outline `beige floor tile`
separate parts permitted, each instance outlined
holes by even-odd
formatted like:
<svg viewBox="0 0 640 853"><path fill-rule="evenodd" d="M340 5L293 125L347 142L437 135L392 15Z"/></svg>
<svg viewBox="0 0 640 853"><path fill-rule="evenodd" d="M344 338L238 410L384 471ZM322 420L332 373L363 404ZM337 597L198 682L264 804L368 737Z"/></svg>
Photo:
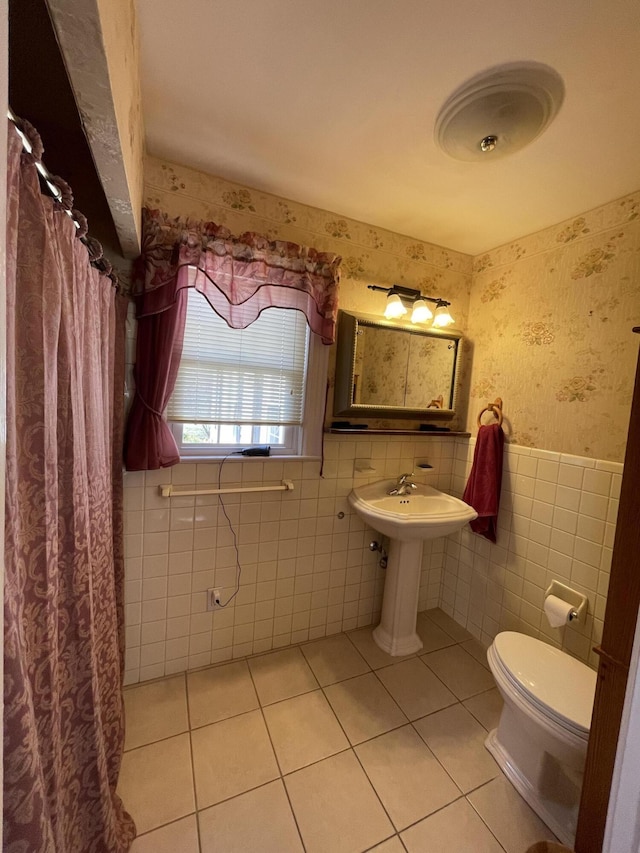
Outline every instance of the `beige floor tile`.
<svg viewBox="0 0 640 853"><path fill-rule="evenodd" d="M302 650L319 683L323 686L344 680L370 671L370 667L343 633L328 638L304 645Z"/></svg>
<svg viewBox="0 0 640 853"><path fill-rule="evenodd" d="M254 850L263 853L304 853L293 815L281 780L276 780L256 789L214 806L199 813L201 853L249 853Z"/></svg>
<svg viewBox="0 0 640 853"><path fill-rule="evenodd" d="M436 608L430 610L424 611L420 614L427 617L448 634L457 642L462 642L472 638L471 633L453 619L440 608Z"/></svg>
<svg viewBox="0 0 640 853"><path fill-rule="evenodd" d="M415 657L415 655L397 656L392 656L380 649L373 639L371 627L365 627L348 633L346 635L369 665L373 670L388 666L408 658Z"/></svg>
<svg viewBox="0 0 640 853"><path fill-rule="evenodd" d="M184 675L124 689L125 719L125 750L131 749L188 731L189 727L188 723Z"/></svg>
<svg viewBox="0 0 640 853"><path fill-rule="evenodd" d="M461 796L460 791L447 775L412 726L407 726L355 747L356 753L397 830L403 829Z"/></svg>
<svg viewBox="0 0 640 853"><path fill-rule="evenodd" d="M278 777L279 772L261 711L252 711L247 713L197 729L191 733L194 762L194 772L198 810L259 786Z"/></svg>
<svg viewBox="0 0 640 853"><path fill-rule="evenodd" d="M259 708L259 704L246 661L242 661L187 674L187 685L190 721L192 729Z"/></svg>
<svg viewBox="0 0 640 853"><path fill-rule="evenodd" d="M406 830L400 835L409 853L483 853L503 853L503 849L465 799L461 799ZM525 853L523 847L521 853Z"/></svg>
<svg viewBox="0 0 640 853"><path fill-rule="evenodd" d="M369 853L406 853L405 848L397 835L394 837L370 849Z"/></svg>
<svg viewBox="0 0 640 853"><path fill-rule="evenodd" d="M494 835L508 853L521 853L536 841L545 840L555 840L553 834L524 801L505 777L500 776L472 793L467 798Z"/></svg>
<svg viewBox="0 0 640 853"><path fill-rule="evenodd" d="M483 726L488 731L490 731L498 726L503 704L502 696L496 687L490 690L472 697L463 702L464 705Z"/></svg>
<svg viewBox="0 0 640 853"><path fill-rule="evenodd" d="M144 833L185 816L195 811L189 734L186 733L129 751L124 754L119 780L118 791L126 809L134 819L139 833Z"/></svg>
<svg viewBox="0 0 640 853"><path fill-rule="evenodd" d="M430 619L423 614L419 614L416 625L416 630L423 643L423 648L420 653L426 653L455 644L455 640L439 627Z"/></svg>
<svg viewBox="0 0 640 853"><path fill-rule="evenodd" d="M282 773L289 773L348 748L349 743L322 691L318 690L271 705L264 709L264 714Z"/></svg>
<svg viewBox="0 0 640 853"><path fill-rule="evenodd" d="M175 853L179 851L183 853L200 853L196 818L195 814L187 817L138 837L133 843L130 853Z"/></svg>
<svg viewBox="0 0 640 853"><path fill-rule="evenodd" d="M474 638L460 644L462 648L466 650L470 654L480 663L486 668L489 669L487 657L487 650L483 644L475 638Z"/></svg>
<svg viewBox="0 0 640 853"><path fill-rule="evenodd" d="M251 659L248 661L260 702L263 706L275 702L313 690L317 689L318 685L316 680L304 657L298 648L292 648Z"/></svg>
<svg viewBox="0 0 640 853"><path fill-rule="evenodd" d="M285 782L307 853L356 853L367 849L393 835L394 831L371 785L352 751L348 751L324 760L287 776Z"/></svg>
<svg viewBox="0 0 640 853"><path fill-rule="evenodd" d="M484 745L487 732L462 705L458 704L414 722L415 728L461 790L466 793L500 775L500 769Z"/></svg>
<svg viewBox="0 0 640 853"><path fill-rule="evenodd" d="M492 674L467 652L459 646L452 646L420 657L428 666L461 701L496 686Z"/></svg>
<svg viewBox="0 0 640 853"><path fill-rule="evenodd" d="M372 672L325 688L325 693L333 709L352 744L357 744L398 727L406 724L407 718L380 682Z"/></svg>
<svg viewBox="0 0 640 853"><path fill-rule="evenodd" d="M422 661L416 657L376 671L377 676L409 719L413 720L441 709L456 702L456 698Z"/></svg>

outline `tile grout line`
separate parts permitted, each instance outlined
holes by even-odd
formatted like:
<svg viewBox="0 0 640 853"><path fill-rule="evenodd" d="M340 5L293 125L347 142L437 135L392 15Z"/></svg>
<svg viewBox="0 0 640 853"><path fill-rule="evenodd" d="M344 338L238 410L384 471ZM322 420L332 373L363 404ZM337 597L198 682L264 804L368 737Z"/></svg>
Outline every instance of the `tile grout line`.
<svg viewBox="0 0 640 853"><path fill-rule="evenodd" d="M194 758L193 749L193 744L191 734L191 713L189 697L188 680L188 676L185 671L184 687L187 710L187 720L189 728L189 742L191 763L193 791L196 822L196 831L199 853L202 853L200 825L197 792L196 783Z"/></svg>
<svg viewBox="0 0 640 853"><path fill-rule="evenodd" d="M159 830L178 823L183 820L187 818L192 816L196 817L196 824L197 822L197 813L198 812L194 811L187 814L174 819L158 826L145 831L145 832L136 834L136 838L134 840L145 837Z"/></svg>
<svg viewBox="0 0 640 853"><path fill-rule="evenodd" d="M280 775L280 780L288 802L291 814L293 818L303 851L307 851L295 811L292 804L280 763L267 722L264 711L251 669L251 667L247 665L249 672L249 676L258 700L259 707L263 722Z"/></svg>
<svg viewBox="0 0 640 853"><path fill-rule="evenodd" d="M298 832L301 838L300 828L290 799L285 781L285 777L294 773L318 763L336 755L342 754L350 750L354 753L359 765L362 769L366 779L373 790L382 807L384 812L390 820L392 827L394 825L375 787L371 781L355 750L355 746L359 746L364 743L370 742L400 728L410 725L414 729L429 752L435 759L438 764L444 771L449 778L451 778L449 773L429 747L415 727L416 722L438 712L454 706L459 705L465 709L478 723L486 732L485 726L463 705L463 702L476 696L488 692L495 688L488 688L463 700L456 697L456 700L453 704L437 710L418 718L415 720L409 720L403 710L398 704L395 699L386 686L377 675L377 672L360 652L351 639L347 632L341 632L349 641L351 646L364 665L368 668L367 672L344 678L326 685L320 684L308 658L306 656L303 649L303 645L309 645L309 642L299 645L303 660L310 673L316 682L317 687L307 690L302 693L264 705L260 699L249 663L247 658L244 659L245 667L249 674L262 716L263 722L266 729L279 772L279 777L283 783L289 804ZM344 734L348 746L344 749L306 765L287 774L283 774L273 743L264 712L264 708L276 704L313 692L317 692L318 690L322 691L322 695L330 709L333 717ZM369 674L373 674L376 678L376 682L380 685L393 704L405 718L406 722L392 728L373 737L354 745L352 745L343 726L326 693L327 688L350 681L357 679ZM200 836L199 813L201 811L198 807L196 795L195 774L195 770L193 758L193 745L191 741L191 732L212 724L206 724L194 728L191 724L191 711L189 699L188 680L188 671L177 675L173 675L156 680L166 680L170 678L182 677L187 709L188 732L190 737L190 753L192 768L192 774L196 811L195 811L199 844L200 846ZM214 669L227 665L233 665L241 661L224 661L217 664L201 667L198 671ZM451 802L455 802L462 797L466 798L468 794L470 794L492 781L493 779L484 783L471 791L466 793L462 792L460 797ZM423 660L422 662L438 681L442 681ZM276 654L280 651L285 650L275 650L254 657L264 657L269 654ZM222 802L227 802L249 791L245 791L228 798ZM248 712L241 712L238 714L233 714L229 717L222 718L225 720L234 718ZM441 648L450 648L455 645L461 645L464 641L454 641L451 646L446 646ZM463 649L466 653L476 664L481 665L478 660ZM442 809L437 809L429 815L424 816L419 820L424 820ZM328 638L318 638L310 643L315 644L325 640ZM176 737L172 735L167 738L161 738L150 743L158 743L163 740L167 740L171 737ZM262 784L247 790L256 790L271 782ZM151 744L143 744L138 747L134 747L132 751ZM452 778L453 785L459 790L458 786ZM395 836L399 837L400 830L396 830ZM411 659L417 656L412 656L408 658L403 657L403 660ZM171 821L167 824L160 825L165 826L177 821ZM188 815L175 819L179 820ZM222 719L213 723L222 722ZM338 634L329 636L340 636ZM154 827L155 830L161 827ZM395 665L392 663L387 666ZM399 842L403 843L401 838ZM384 841L389 839L382 839ZM388 667L382 667L383 669ZM213 805L219 805L217 803ZM377 843L382 843L382 841ZM445 808L446 806L441 807Z"/></svg>
<svg viewBox="0 0 640 853"><path fill-rule="evenodd" d="M468 796L493 782L498 776L479 786L469 793L465 798L471 807L493 837L498 845L504 850L506 851L506 849L499 840L483 816L471 800L468 799Z"/></svg>
<svg viewBox="0 0 640 853"><path fill-rule="evenodd" d="M398 830L388 811L383 802L381 797L363 765L342 724L327 698L325 698L346 739L349 744L349 749L353 754L360 767L363 772L366 779L379 802L391 826L394 830L394 835L398 834ZM374 847L393 837L393 834L385 838L379 840Z"/></svg>
<svg viewBox="0 0 640 853"><path fill-rule="evenodd" d="M400 712L405 716L405 720L399 724L391 727L391 728L353 744L345 731L346 736L351 748L354 749L357 747L376 739L384 735L397 730L407 725L411 724L411 721L407 719L402 710L393 699L393 697L390 697ZM325 692L325 697L331 708L335 716L339 717L333 706L330 699ZM331 687L344 682L337 682L327 686ZM337 722L340 722L339 718Z"/></svg>
<svg viewBox="0 0 640 853"><path fill-rule="evenodd" d="M372 853L379 848L381 844L385 844L395 838L397 838L402 847L403 851L407 849L400 837L399 832L396 830L395 834L384 840L375 844L371 847L367 848L363 853Z"/></svg>
<svg viewBox="0 0 640 853"><path fill-rule="evenodd" d="M421 720L452 707L457 704L462 705L487 732L489 731L475 715L468 709L464 706L464 702L490 692L496 688L492 687L460 700L442 681L443 686L455 697L455 701L449 704L414 719L410 719L406 714L388 688L377 675L379 670L370 669L368 672L352 676L324 685L317 684L317 686L312 688L272 702L263 703L260 699L256 688L254 687L258 704L257 708L249 709L230 714L225 717L198 725L192 725L189 718L189 727L183 731L141 744L126 750L126 752L133 752L156 743L159 743L188 732L197 731L212 725L242 716L260 708L269 708L274 706L313 692L322 691L333 710L330 699L326 694L326 689L337 685L346 683L368 675L374 675L378 683L383 689L389 698L403 715L406 718L404 722L387 731L392 731L409 724L413 724ZM206 671L208 669L216 669L225 666L231 666L245 661L240 660L224 662L218 666L211 666L199 669L198 672ZM357 746L370 741L386 733L382 732L379 734L358 742ZM439 681L441 681L435 672L425 664L433 676ZM188 676L188 672L180 675ZM403 658L404 661L413 658ZM250 675L252 668L248 667ZM384 669L389 668L385 666L380 669ZM452 648L450 646L442 648ZM189 710L187 715L190 717ZM170 676L171 679L176 676ZM165 678L158 680L165 680Z"/></svg>
<svg viewBox="0 0 640 853"><path fill-rule="evenodd" d="M452 801L439 809L436 809L435 811L423 816L418 821L414 822L417 823L430 817L437 812L440 811L448 805L461 799L466 799L466 795L461 789L453 778L435 754L430 748L420 733L416 730L414 723L417 721L413 720L409 720L404 713L403 709L398 706L397 703L386 687L379 678L378 682L389 695L391 699L394 703L405 716L407 723L401 725L387 731L383 732L356 745L359 746L363 743L369 743L374 740L379 739L383 737L393 731L396 731L408 725L413 729L420 739L421 743L423 744L430 754L452 782L455 788L460 792L461 796ZM404 843L400 837L400 832L405 830L410 827L405 827L401 830L397 828L395 824L387 810L374 784L370 778L356 750L354 745L352 745L350 740L342 724L335 711L331 705L330 701L325 693L325 698L330 706L338 723L345 735L350 746L351 751L353 752L369 783L376 795L391 824L396 831L395 835L397 835L401 843L405 846ZM451 705L445 707L433 712L434 714L451 707L454 707L455 705L459 705L464 708L462 701L456 697L456 702ZM342 683L346 681L360 676L355 676L348 679L344 679L343 681L333 682L333 684ZM377 672L370 668L370 672L375 676ZM331 684L322 686L323 694L325 687L332 686ZM453 645L460 645L460 643L454 641ZM379 844L389 839L384 839L377 843ZM417 719L424 719L425 716L430 716L429 714ZM437 675L433 673L434 677L435 677L440 681ZM430 672L431 669L425 664ZM446 646L445 648L451 648L451 646ZM365 663L370 666L366 660L365 659ZM375 849L375 847L379 845L374 845L374 848L369 849ZM453 691L450 691L454 697ZM313 763L319 763L318 761ZM305 766L311 766L310 764ZM339 753L333 753L336 754L341 754Z"/></svg>
<svg viewBox="0 0 640 853"><path fill-rule="evenodd" d="M356 752L341 722L324 692L324 687L320 685L320 689L325 700L334 718L343 734L348 745L349 746L345 749L306 765L298 770L302 770L333 757L350 752L352 753L362 770L366 779L374 793L379 803L391 826L395 830L394 835L398 832L396 827L381 799L380 795L371 781ZM391 835L386 838L377 841L375 846L393 837L393 835ZM312 668L303 651L302 653L306 663L311 670ZM369 666L368 662L360 655L366 665ZM292 805L291 807L295 818L295 812ZM283 780L286 790L286 783L283 776ZM314 677L318 678L313 671ZM333 682L337 684L341 682ZM299 771L291 771L295 773Z"/></svg>
<svg viewBox="0 0 640 853"><path fill-rule="evenodd" d="M422 719L426 719L428 717L440 712L454 707L458 705L466 711L473 717L473 714L464 707L463 702L464 700L458 699L456 696L456 702L451 704L425 715L414 720L408 720L408 723L420 738L433 757L446 774L449 777L456 788L461 791L462 797L466 797L467 795L464 791L463 793L455 780L448 771L447 769L437 756L431 749L415 726L415 723ZM384 689L385 689L389 692L385 685L378 679L379 683L381 683ZM478 721L477 721L480 726L486 731L488 730ZM371 738L368 740L362 743L367 743L377 738ZM423 820L432 815L428 815L420 819ZM433 671L425 664L431 673ZM439 680L437 675L434 673L432 674ZM381 735L375 737L380 737L387 733L382 733ZM396 730L402 727L396 727L397 728L390 731ZM456 643L455 645L460 645L460 643ZM452 648L450 646L443 648ZM450 691L454 697L453 691ZM395 701L393 696L390 697ZM399 709L403 712L404 713L403 709ZM489 784L486 782L482 784ZM488 692L487 690L482 692ZM487 781L493 781L492 779ZM435 812L431 813L435 815ZM376 675L375 671L373 674ZM492 687L488 689L493 689ZM480 695L479 693L475 695ZM472 698L471 696L467 698ZM477 787L482 787L481 785ZM445 808L446 806L441 807ZM439 809L435 811L439 811ZM492 777L495 778L497 777Z"/></svg>
<svg viewBox="0 0 640 853"><path fill-rule="evenodd" d="M312 639L308 639L295 643L290 643L284 646L269 649L264 651L238 656L237 658L231 657L221 661L211 661L198 667L188 668L179 672L173 673L166 673L151 679L145 679L141 681L133 682L123 686L125 691L133 689L143 684L151 684L168 678L177 677L186 673L202 671L211 668L223 666L231 663L263 657L282 651L297 648L313 643L317 643L329 638L338 636L342 634L350 639L349 634L372 627L374 623L350 629L347 631L341 631ZM439 607L437 608L430 608L427 610L419 611L418 616L423 616L427 618L438 628L450 637L452 641L450 645L460 644L470 639L477 639L472 635L464 640L458 641L448 631L426 615L432 610L443 609ZM401 656L400 660L407 660L418 656L418 652L407 656ZM394 662L383 665L380 669L393 665ZM362 654L353 641L351 641L358 652L362 657ZM185 615L190 617L194 614L190 613ZM440 649L435 649L432 651L437 651Z"/></svg>

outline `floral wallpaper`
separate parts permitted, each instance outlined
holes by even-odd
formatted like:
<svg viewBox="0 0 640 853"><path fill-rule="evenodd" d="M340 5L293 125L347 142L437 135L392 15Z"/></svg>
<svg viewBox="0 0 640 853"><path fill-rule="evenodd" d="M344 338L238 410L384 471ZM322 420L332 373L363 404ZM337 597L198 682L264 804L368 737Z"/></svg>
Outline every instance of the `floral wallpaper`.
<svg viewBox="0 0 640 853"><path fill-rule="evenodd" d="M159 208L173 216L188 216L212 220L238 234L250 230L265 234L272 239L284 239L341 255L340 308L381 317L387 296L366 289L368 284L391 285L395 283L421 290L426 295L441 296L452 303L450 310L460 331L466 327L471 281L472 258L467 255L378 228L325 211L232 183L223 179L148 156L145 163L145 182L144 205ZM394 428L416 427L417 421L366 418L365 422L372 428L390 426ZM333 420L333 378L335 371L335 346L330 356L330 386L326 422ZM457 419L448 423L455 430L465 423L465 412L461 411Z"/></svg>
<svg viewBox="0 0 640 853"><path fill-rule="evenodd" d="M519 445L613 461L623 460L638 345L630 327L640 324L640 191L474 258L470 256L223 180L192 169L150 157L146 159L144 203L173 215L192 216L226 225L236 234L250 229L342 255L341 308L381 316L386 295L367 290L366 284L402 284L451 301L457 329L464 333L466 341L459 414L449 426L476 432L476 413L497 396L503 397L507 440ZM412 427L416 422L367 418L370 427ZM332 393L330 389L326 421L332 420ZM336 367L332 351L330 381Z"/></svg>
<svg viewBox="0 0 640 853"><path fill-rule="evenodd" d="M509 440L520 445L613 461L623 461L639 340L630 329L640 323L640 196L639 192L475 258L467 335L474 349L471 372L468 428L474 433L476 411L496 396L502 396Z"/></svg>

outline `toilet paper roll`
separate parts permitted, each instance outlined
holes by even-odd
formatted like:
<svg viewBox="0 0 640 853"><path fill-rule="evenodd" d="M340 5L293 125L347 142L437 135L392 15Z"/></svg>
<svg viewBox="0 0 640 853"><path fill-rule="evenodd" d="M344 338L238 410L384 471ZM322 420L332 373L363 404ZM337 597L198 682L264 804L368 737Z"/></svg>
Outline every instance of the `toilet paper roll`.
<svg viewBox="0 0 640 853"><path fill-rule="evenodd" d="M544 611L551 627L560 627L568 623L570 614L574 609L573 605L553 595L549 595L545 600L544 605Z"/></svg>

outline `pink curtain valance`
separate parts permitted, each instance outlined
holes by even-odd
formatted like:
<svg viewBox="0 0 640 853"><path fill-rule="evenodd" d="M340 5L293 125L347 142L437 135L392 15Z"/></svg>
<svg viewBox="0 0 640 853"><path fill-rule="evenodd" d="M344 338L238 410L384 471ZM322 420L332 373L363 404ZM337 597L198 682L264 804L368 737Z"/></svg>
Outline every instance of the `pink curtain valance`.
<svg viewBox="0 0 640 853"><path fill-rule="evenodd" d="M340 257L286 241L272 241L252 231L235 237L226 227L210 222L174 219L159 211L144 208L143 213L143 251L136 270L136 292L139 318L164 311L175 302L178 290L193 286L205 295L216 312L233 328L247 328L268 306L302 310L312 331L320 336L326 345L335 341ZM189 274L189 266L198 272Z"/></svg>
<svg viewBox="0 0 640 853"><path fill-rule="evenodd" d="M160 211L143 209L143 250L134 274L138 321L135 371L136 393L128 420L125 453L127 470L152 470L177 464L180 460L176 443L163 415L174 388L181 357L185 323L187 289L192 286L204 294L211 306L232 328L243 329L255 321L263 310L272 306L303 311L310 328L326 344L334 343L340 257L288 242L271 240L250 231L236 238L224 227L211 222L172 219Z"/></svg>

